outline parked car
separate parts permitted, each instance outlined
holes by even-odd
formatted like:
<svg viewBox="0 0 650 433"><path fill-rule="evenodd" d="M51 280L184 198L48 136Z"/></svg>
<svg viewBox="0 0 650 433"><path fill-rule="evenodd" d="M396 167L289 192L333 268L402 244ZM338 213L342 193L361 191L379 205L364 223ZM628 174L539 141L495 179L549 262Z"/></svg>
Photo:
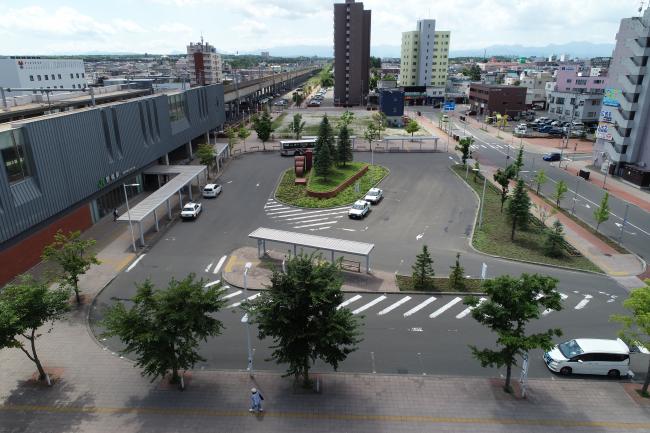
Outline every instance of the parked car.
<svg viewBox="0 0 650 433"><path fill-rule="evenodd" d="M201 212L202 208L201 203L191 202L185 204L181 211L181 218L186 219L196 219Z"/></svg>
<svg viewBox="0 0 650 433"><path fill-rule="evenodd" d="M557 136L561 136L565 135L565 131L562 128L558 127L552 127L546 132L550 135Z"/></svg>
<svg viewBox="0 0 650 433"><path fill-rule="evenodd" d="M348 212L349 218L357 219L361 219L365 217L370 211L370 205L367 201L363 200L357 200L350 208Z"/></svg>
<svg viewBox="0 0 650 433"><path fill-rule="evenodd" d="M548 162L556 161L560 161L561 159L561 153L553 152L554 153L550 153L543 155L542 159L545 161L550 161Z"/></svg>
<svg viewBox="0 0 650 433"><path fill-rule="evenodd" d="M466 113L466 115L475 115L477 114L476 110L468 110Z"/></svg>
<svg viewBox="0 0 650 433"><path fill-rule="evenodd" d="M549 125L544 125L539 127L538 127L537 131L541 133L547 133L553 128Z"/></svg>
<svg viewBox="0 0 650 433"><path fill-rule="evenodd" d="M556 120L551 122L551 126L553 126L557 127L561 126L562 122L558 120Z"/></svg>
<svg viewBox="0 0 650 433"><path fill-rule="evenodd" d="M315 100L312 99L308 104L308 107L319 107L321 105L319 101Z"/></svg>
<svg viewBox="0 0 650 433"><path fill-rule="evenodd" d="M206 184L203 189L202 192L202 196L205 198L211 198L216 197L220 194L222 190L222 186L218 184Z"/></svg>
<svg viewBox="0 0 650 433"><path fill-rule="evenodd" d="M371 188L367 193L364 198L364 200L373 204L376 204L380 202L383 198L383 190L378 188Z"/></svg>
<svg viewBox="0 0 650 433"><path fill-rule="evenodd" d="M573 339L557 345L551 350L544 354L543 358L549 370L566 375L571 374L586 374L605 375L616 378L630 374L630 348L621 340L583 338L585 339Z"/></svg>

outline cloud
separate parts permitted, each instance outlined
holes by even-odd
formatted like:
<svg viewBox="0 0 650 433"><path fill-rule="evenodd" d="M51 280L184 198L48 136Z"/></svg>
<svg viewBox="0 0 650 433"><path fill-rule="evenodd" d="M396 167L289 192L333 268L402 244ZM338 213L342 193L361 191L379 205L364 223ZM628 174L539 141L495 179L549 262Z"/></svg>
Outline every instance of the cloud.
<svg viewBox="0 0 650 433"><path fill-rule="evenodd" d="M163 33L187 34L189 34L195 31L195 29L189 26L179 22L168 23L162 24L157 27L157 31Z"/></svg>

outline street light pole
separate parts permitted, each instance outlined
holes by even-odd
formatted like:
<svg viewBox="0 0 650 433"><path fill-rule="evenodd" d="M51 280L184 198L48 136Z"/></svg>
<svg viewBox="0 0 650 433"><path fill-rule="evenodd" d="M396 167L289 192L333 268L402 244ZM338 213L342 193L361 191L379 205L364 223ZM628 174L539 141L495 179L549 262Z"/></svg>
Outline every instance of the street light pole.
<svg viewBox="0 0 650 433"><path fill-rule="evenodd" d="M247 369L252 376L253 373L253 360L251 343L250 328L250 318L247 318L246 324L247 344L248 358ZM247 274L249 270L252 266L252 262L246 262L244 270L244 286L245 296L248 297Z"/></svg>
<svg viewBox="0 0 650 433"><path fill-rule="evenodd" d="M131 217L129 204L128 200L128 196L126 188L127 186L132 187L136 187L140 185L141 184L134 183L136 184L123 184L123 187L125 198L127 209L127 213L132 240L132 248L134 253L136 253L137 252L133 228Z"/></svg>

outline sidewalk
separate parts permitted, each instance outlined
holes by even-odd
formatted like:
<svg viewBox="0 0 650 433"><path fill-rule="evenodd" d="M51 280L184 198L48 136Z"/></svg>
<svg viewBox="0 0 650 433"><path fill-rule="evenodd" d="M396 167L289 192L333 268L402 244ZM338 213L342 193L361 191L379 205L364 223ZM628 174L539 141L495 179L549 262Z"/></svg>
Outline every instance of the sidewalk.
<svg viewBox="0 0 650 433"><path fill-rule="evenodd" d="M0 350L0 432L166 432L186 431L199 432L339 432L541 432L613 432L648 431L650 427L650 404L635 397L635 385L603 380L529 380L527 399L502 393L500 379L412 375L393 375L326 373L318 375L322 391L317 394L295 388L291 379L272 372L256 372L253 379L244 371L210 371L199 369L185 373L187 389L181 392L160 380L150 383L131 362L108 350L90 334L87 319L91 304L86 303L55 324L52 333L44 332L37 342L39 357L56 380L51 389L33 381L35 368L18 349ZM134 259L128 225L113 223L109 217L85 233L97 239L103 265L92 267L80 282L82 292L92 298ZM247 412L249 389L254 386L263 392L266 412L258 417Z"/></svg>

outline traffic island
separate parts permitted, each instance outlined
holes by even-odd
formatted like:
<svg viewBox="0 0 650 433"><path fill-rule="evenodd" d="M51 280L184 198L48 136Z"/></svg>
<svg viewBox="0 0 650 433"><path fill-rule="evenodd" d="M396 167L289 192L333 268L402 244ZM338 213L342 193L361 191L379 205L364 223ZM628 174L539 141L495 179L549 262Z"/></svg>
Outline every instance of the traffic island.
<svg viewBox="0 0 650 433"><path fill-rule="evenodd" d="M309 208L330 208L348 205L363 197L369 189L378 184L389 172L386 167L375 165L370 165L363 163L353 162L344 167L333 167L331 175L326 179L316 177L312 170L308 175L307 185L295 184L296 176L293 168L284 172L275 193L275 198L278 202L298 207Z"/></svg>
<svg viewBox="0 0 650 433"><path fill-rule="evenodd" d="M272 273L274 269L282 270L282 261L289 257L288 252L283 252L271 250L267 250L265 256L259 259L257 249L253 247L242 247L232 252L222 271L222 279L224 283L233 287L244 288L244 272L246 263L252 263L247 275L247 288L253 290L265 290L270 286ZM380 293L399 292L393 273L376 270L372 270L368 273L363 272L363 266L359 263L358 271L351 271L353 261L346 260L347 266L342 270L343 282L342 290L352 292L376 292Z"/></svg>

